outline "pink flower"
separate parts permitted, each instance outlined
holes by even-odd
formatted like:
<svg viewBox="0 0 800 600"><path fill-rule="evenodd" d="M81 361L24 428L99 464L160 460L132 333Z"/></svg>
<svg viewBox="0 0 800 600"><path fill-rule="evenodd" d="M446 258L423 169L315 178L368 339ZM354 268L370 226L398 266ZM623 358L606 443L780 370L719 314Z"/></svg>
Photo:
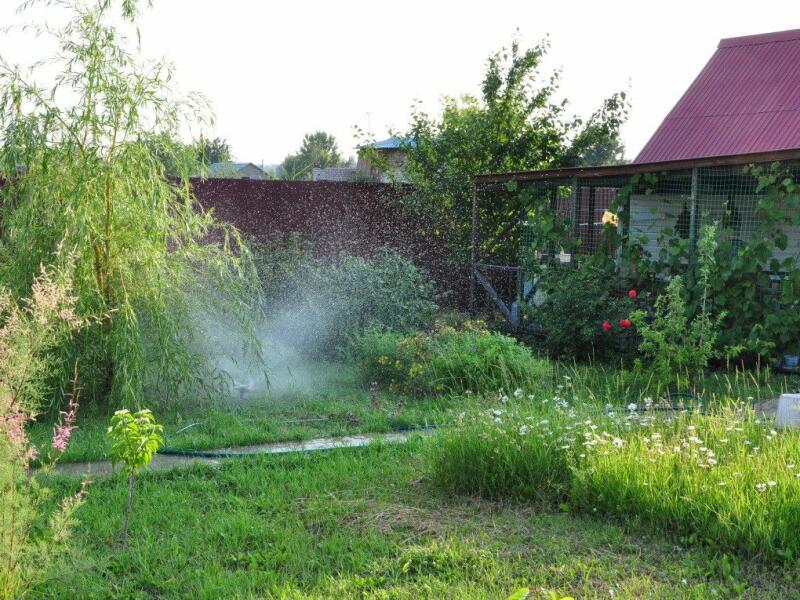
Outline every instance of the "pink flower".
<svg viewBox="0 0 800 600"><path fill-rule="evenodd" d="M24 427L30 416L25 413L17 411L9 414L4 417L0 417L0 430L3 430L6 434L10 443L16 450L21 452L27 445L27 438Z"/></svg>
<svg viewBox="0 0 800 600"><path fill-rule="evenodd" d="M633 299L634 298L636 298L638 294L636 289L632 289L628 291L628 296Z"/></svg>
<svg viewBox="0 0 800 600"><path fill-rule="evenodd" d="M60 412L62 419L61 423L54 428L54 432L52 440L52 447L57 451L62 452L66 451L74 426L78 404L74 394L71 394L68 406L68 410Z"/></svg>
<svg viewBox="0 0 800 600"><path fill-rule="evenodd" d="M56 450L62 452L66 451L73 427L65 425L59 425L55 428L51 446Z"/></svg>
<svg viewBox="0 0 800 600"><path fill-rule="evenodd" d="M612 327L612 326L609 320L605 320L602 324L602 327L605 332L607 332L611 331Z"/></svg>
<svg viewBox="0 0 800 600"><path fill-rule="evenodd" d="M626 318L621 320L620 319L620 324L621 328L625 329L630 328L632 324L630 320Z"/></svg>

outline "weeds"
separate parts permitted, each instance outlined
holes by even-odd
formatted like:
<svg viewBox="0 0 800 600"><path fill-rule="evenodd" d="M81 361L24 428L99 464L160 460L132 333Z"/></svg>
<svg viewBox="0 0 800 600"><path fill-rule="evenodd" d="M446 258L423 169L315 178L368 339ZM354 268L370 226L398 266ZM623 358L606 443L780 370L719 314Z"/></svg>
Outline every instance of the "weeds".
<svg viewBox="0 0 800 600"><path fill-rule="evenodd" d="M350 357L364 382L377 381L389 387L416 396L447 393L466 394L511 389L525 385L539 387L549 381L550 367L548 362L535 358L528 348L509 336L487 330L482 322L468 322L459 329L447 326L440 327L433 331L406 336L372 329L352 343Z"/></svg>
<svg viewBox="0 0 800 600"><path fill-rule="evenodd" d="M571 385L563 387L561 396L538 397L538 404L524 406L502 395L496 407L463 417L459 426L442 434L429 450L429 462L435 482L452 492L480 494L492 498L523 498L544 501L601 516L634 519L665 532L682 535L686 541L706 543L743 556L792 561L800 555L800 539L796 535L800 520L800 432L788 430L779 432L762 422L745 402L705 414L692 410L658 412L661 402L646 398L643 405L631 403L626 407L608 407L600 413L579 401Z"/></svg>

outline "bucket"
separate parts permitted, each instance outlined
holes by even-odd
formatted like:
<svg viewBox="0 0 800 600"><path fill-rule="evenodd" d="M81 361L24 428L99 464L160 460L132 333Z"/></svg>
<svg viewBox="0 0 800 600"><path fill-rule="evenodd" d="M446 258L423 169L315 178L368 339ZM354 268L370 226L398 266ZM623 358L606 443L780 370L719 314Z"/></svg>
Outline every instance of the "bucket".
<svg viewBox="0 0 800 600"><path fill-rule="evenodd" d="M800 394L782 394L779 398L776 421L777 425L787 427L800 428Z"/></svg>

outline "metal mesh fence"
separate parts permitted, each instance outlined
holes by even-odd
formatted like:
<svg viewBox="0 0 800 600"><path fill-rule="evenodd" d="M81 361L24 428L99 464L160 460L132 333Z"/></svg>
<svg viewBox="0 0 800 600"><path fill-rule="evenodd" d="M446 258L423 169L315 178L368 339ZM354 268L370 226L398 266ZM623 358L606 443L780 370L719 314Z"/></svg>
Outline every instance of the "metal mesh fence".
<svg viewBox="0 0 800 600"><path fill-rule="evenodd" d="M617 232L622 245L637 245L642 255L659 264L671 264L672 273L690 265L696 252L697 241L705 225L716 225L720 257L731 260L766 235L780 237L781 241L771 246L773 255L766 262L772 284L764 293L776 292L787 264L796 266L800 258L800 218L790 215L778 225L764 217L766 210L788 208L764 205L766 192L759 187L759 177L748 167L739 165L623 175L567 178L563 176L522 181L513 185L493 183L477 190L477 205L486 198L511 188L528 201L522 200L514 240L491 239L493 230L476 225L475 238L479 247L507 245L503 260L488 262L477 261L476 269L489 283L505 273L505 286L492 301L513 323L516 303L535 294L533 276L522 267L536 261L557 261L568 264L583 256L606 252L623 261L620 247L608 243L604 231L604 218L619 218ZM563 232L545 247L536 243L545 219L553 220L552 228ZM800 163L784 163L782 175L800 182ZM502 311L500 300L507 309Z"/></svg>

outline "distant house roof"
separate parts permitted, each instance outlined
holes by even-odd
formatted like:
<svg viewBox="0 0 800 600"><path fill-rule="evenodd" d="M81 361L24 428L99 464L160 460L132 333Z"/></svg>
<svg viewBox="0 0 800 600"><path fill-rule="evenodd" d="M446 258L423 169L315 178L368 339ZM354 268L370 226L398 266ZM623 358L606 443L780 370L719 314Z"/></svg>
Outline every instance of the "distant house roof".
<svg viewBox="0 0 800 600"><path fill-rule="evenodd" d="M725 156L800 148L800 29L787 31L725 39L721 40L715 53L633 162L643 163Z"/></svg>
<svg viewBox="0 0 800 600"><path fill-rule="evenodd" d="M249 162L218 162L208 165L208 177L223 176L229 175L233 172L238 172L247 167L250 166L262 172L266 177L266 174L259 166Z"/></svg>
<svg viewBox="0 0 800 600"><path fill-rule="evenodd" d="M414 141L397 136L393 136L383 140L379 141L369 145L373 148L378 149L400 149L406 145L414 146Z"/></svg>

